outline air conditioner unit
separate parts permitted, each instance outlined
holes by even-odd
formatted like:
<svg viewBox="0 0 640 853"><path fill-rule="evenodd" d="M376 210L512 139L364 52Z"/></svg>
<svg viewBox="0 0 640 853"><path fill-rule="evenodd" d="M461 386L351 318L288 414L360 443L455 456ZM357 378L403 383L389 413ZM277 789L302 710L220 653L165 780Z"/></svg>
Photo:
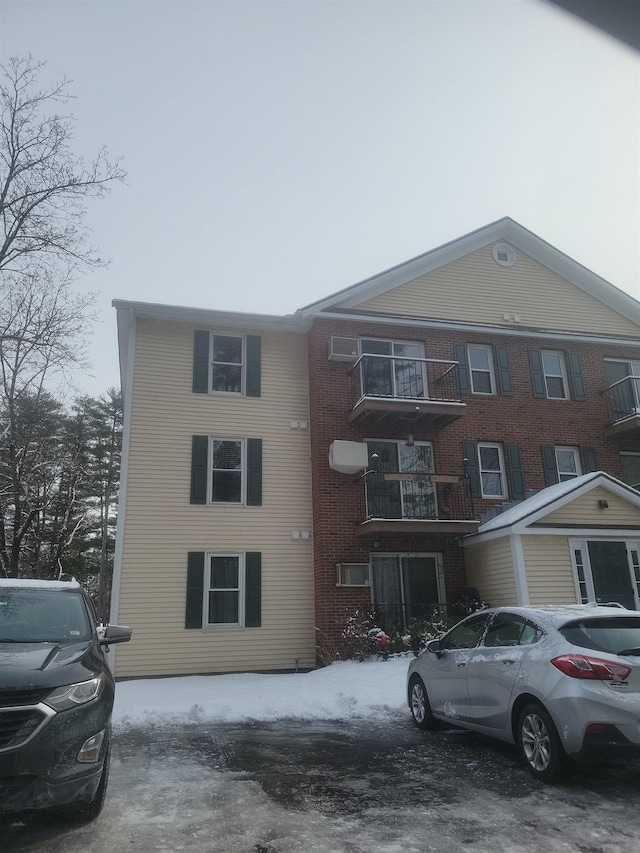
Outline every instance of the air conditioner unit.
<svg viewBox="0 0 640 853"><path fill-rule="evenodd" d="M370 578L370 567L368 563L344 563L340 564L336 564L337 576L336 586L348 586L369 587L371 583Z"/></svg>
<svg viewBox="0 0 640 853"><path fill-rule="evenodd" d="M359 355L359 340L356 338L332 337L330 341L329 360L343 361L352 362L356 361Z"/></svg>
<svg viewBox="0 0 640 853"><path fill-rule="evenodd" d="M364 471L368 468L368 450L367 445L363 442L357 442L340 440L336 440L331 443L329 453L329 467L333 470L343 473L349 474L353 474Z"/></svg>

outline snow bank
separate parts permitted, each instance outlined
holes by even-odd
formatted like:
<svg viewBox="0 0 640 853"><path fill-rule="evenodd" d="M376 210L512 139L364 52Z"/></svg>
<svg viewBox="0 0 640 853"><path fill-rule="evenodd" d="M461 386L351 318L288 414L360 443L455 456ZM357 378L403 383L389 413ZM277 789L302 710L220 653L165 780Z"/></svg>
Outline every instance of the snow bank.
<svg viewBox="0 0 640 853"><path fill-rule="evenodd" d="M282 719L323 720L358 718L381 718L406 711L406 673L411 657L407 655L381 660L358 662L342 662L308 673L286 674L242 674L207 676L193 676L120 682L117 686L113 722L119 728L146 726L153 724L216 721L224 722L273 721Z"/></svg>

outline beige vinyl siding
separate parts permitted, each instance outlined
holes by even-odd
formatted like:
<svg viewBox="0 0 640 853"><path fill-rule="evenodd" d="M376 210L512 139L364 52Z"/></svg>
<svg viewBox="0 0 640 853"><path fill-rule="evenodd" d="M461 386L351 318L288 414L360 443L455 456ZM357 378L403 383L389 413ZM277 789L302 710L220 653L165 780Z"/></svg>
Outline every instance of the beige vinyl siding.
<svg viewBox="0 0 640 853"><path fill-rule="evenodd" d="M616 495L601 487L597 487L583 496L577 498L570 503L554 511L544 518L543 524L565 524L591 526L604 524L622 527L640 525L640 509L634 506L625 499ZM606 500L609 508L603 509L598 506L599 500Z"/></svg>
<svg viewBox="0 0 640 853"><path fill-rule="evenodd" d="M487 542L466 546L465 551L466 574L468 585L477 588L482 599L492 606L514 605L518 603L510 541L509 537L505 537Z"/></svg>
<svg viewBox="0 0 640 853"><path fill-rule="evenodd" d="M315 665L312 541L291 539L292 529L312 529L309 430L292 429L289 421L309 419L306 338L284 333L262 333L261 398L192 393L193 326L140 319L137 325L121 581L118 621L133 628L133 641L116 649L116 676L121 677L255 670L307 668ZM223 553L262 552L262 628L184 629L188 551ZM263 443L263 502L261 507L190 505L191 439L194 434L236 438L261 438Z"/></svg>
<svg viewBox="0 0 640 853"><path fill-rule="evenodd" d="M591 332L602 335L638 335L640 327L518 250L516 263L510 267L500 267L491 256L492 246L488 246L362 303L356 308L382 313L505 325ZM520 315L520 322L504 321L504 313Z"/></svg>
<svg viewBox="0 0 640 853"><path fill-rule="evenodd" d="M559 604L573 604L578 603L576 595L568 538L564 536L522 536L522 544L526 569L530 605Z"/></svg>

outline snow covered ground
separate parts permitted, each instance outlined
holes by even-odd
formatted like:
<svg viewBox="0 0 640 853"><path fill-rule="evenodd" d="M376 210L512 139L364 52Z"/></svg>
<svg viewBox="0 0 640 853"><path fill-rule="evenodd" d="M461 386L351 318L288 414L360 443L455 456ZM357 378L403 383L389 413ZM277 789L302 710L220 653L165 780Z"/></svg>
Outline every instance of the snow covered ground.
<svg viewBox="0 0 640 853"><path fill-rule="evenodd" d="M167 723L217 721L221 722L274 721L282 719L321 720L360 718L382 718L408 711L406 700L406 671L413 656L408 655L361 662L340 662L312 672L292 674L242 674L135 680L118 683L113 718L116 729Z"/></svg>

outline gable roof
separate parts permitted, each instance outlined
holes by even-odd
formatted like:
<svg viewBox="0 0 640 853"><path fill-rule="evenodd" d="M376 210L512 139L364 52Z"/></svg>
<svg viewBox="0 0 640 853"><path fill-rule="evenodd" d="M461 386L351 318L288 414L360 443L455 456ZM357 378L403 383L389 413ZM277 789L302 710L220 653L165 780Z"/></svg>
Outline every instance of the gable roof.
<svg viewBox="0 0 640 853"><path fill-rule="evenodd" d="M600 487L624 499L637 508L640 516L640 493L630 486L602 471L596 471L547 487L492 518L480 525L477 532L465 537L465 542L477 541L486 534L494 534L498 532L502 535L522 532L526 528L542 520L546 516L594 489Z"/></svg>
<svg viewBox="0 0 640 853"><path fill-rule="evenodd" d="M380 295L467 255L476 250L500 241L509 243L589 295L640 326L640 303L630 296L563 253L509 217L503 218L385 271L302 308L296 313L301 318L310 318L329 312L338 312L355 308L359 304Z"/></svg>

